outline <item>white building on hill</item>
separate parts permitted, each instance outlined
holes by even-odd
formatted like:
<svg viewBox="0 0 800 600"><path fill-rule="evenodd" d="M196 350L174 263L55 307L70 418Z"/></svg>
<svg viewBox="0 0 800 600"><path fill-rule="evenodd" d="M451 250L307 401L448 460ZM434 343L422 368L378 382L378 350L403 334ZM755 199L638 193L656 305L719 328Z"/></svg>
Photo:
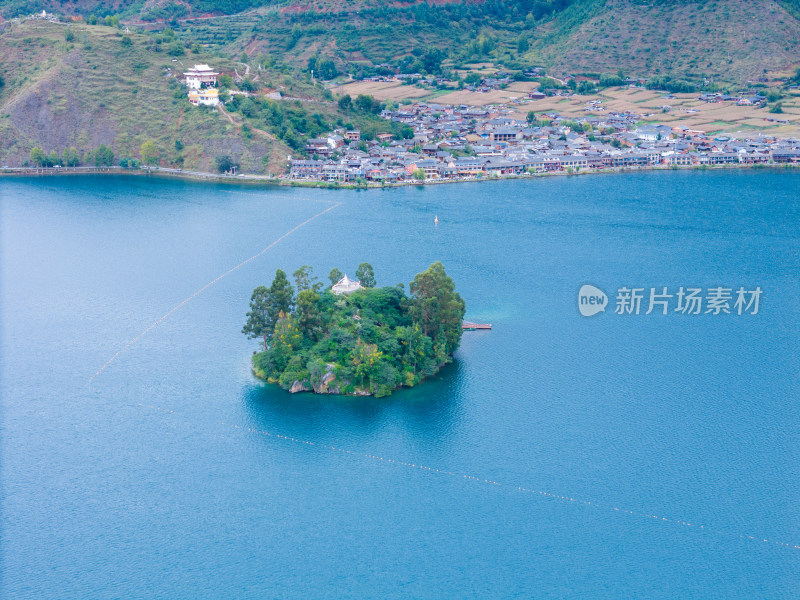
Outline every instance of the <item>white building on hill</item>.
<svg viewBox="0 0 800 600"><path fill-rule="evenodd" d="M198 90L203 88L214 87L217 82L217 76L219 73L215 72L212 68L204 64L197 64L184 74L187 87Z"/></svg>
<svg viewBox="0 0 800 600"><path fill-rule="evenodd" d="M332 286L331 290L333 294L338 295L351 293L359 289L363 289L359 281L350 280L345 274L337 283Z"/></svg>
<svg viewBox="0 0 800 600"><path fill-rule="evenodd" d="M188 92L188 98L191 103L196 106L202 105L207 106L217 106L219 103L218 89L214 88L207 88L198 90L192 89Z"/></svg>

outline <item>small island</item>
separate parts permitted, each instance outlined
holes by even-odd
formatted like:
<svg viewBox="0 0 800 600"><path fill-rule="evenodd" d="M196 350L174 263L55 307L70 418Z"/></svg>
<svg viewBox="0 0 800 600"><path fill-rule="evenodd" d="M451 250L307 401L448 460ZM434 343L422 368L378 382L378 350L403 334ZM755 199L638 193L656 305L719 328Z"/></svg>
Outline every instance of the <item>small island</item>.
<svg viewBox="0 0 800 600"><path fill-rule="evenodd" d="M410 296L406 295L403 283L393 287L376 287L374 271L369 263L360 264L352 280L335 268L329 275L331 286L326 289L313 275L311 267L304 265L294 272L296 294L284 271L278 269L270 287L260 286L253 291L243 333L261 342L262 350L253 355L253 373L262 380L277 384L293 393L304 391L319 393L384 397L404 386L410 387L435 374L450 361L460 343L465 304L440 262L435 262L425 271L417 274L409 286Z"/></svg>

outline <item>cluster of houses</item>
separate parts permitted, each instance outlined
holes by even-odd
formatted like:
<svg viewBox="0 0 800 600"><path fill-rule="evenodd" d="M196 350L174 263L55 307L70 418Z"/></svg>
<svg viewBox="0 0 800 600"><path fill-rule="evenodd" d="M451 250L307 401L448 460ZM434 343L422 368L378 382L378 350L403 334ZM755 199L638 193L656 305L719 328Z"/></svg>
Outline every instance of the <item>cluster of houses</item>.
<svg viewBox="0 0 800 600"><path fill-rule="evenodd" d="M554 113L539 114L544 124L532 124L514 117L511 110L502 105L481 107L445 105L419 102L396 110L383 110L382 117L412 127L414 132L413 139L394 140L389 133L363 144L359 131L336 130L323 138L309 140L306 149L310 158L290 161L290 179L338 182L368 181L393 183L424 178L428 180L460 179L556 172L577 172L607 169L767 163L800 163L800 139L780 139L767 135L741 140L706 135L703 131L665 125L640 125L640 114L613 112L573 119Z"/></svg>

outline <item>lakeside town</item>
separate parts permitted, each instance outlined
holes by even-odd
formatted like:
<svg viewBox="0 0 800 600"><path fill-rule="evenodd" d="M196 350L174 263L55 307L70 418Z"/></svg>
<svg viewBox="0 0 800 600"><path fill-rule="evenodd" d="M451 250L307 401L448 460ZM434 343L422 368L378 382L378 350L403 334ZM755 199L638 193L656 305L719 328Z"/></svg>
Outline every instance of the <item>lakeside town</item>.
<svg viewBox="0 0 800 600"><path fill-rule="evenodd" d="M575 173L618 168L640 168L715 165L800 163L800 139L782 139L767 135L741 140L723 136L710 136L701 131L663 125L640 124L638 115L613 113L606 116L569 119L554 113L541 114L549 123L536 125L507 116L511 111L502 107L451 106L428 103L417 103L394 111L384 110L382 117L413 126L414 138L406 140L393 140L391 134L383 134L367 143L362 142L358 131L337 130L322 138L309 140L307 150L313 159L292 159L290 169L291 179L337 182L393 182L475 178L557 172Z"/></svg>
<svg viewBox="0 0 800 600"><path fill-rule="evenodd" d="M478 106L418 102L393 109L383 109L381 117L411 128L414 136L407 139L396 139L391 133L382 133L370 140L363 140L359 130L336 129L323 137L308 140L305 149L310 158L289 158L289 175L290 180L341 183L392 183L474 179L560 172L569 174L614 169L800 163L800 139L763 134L756 137L739 139L724 135L714 136L698 129L642 122L644 116L630 111L574 118L550 111L538 113L530 111L524 120L515 116L517 111L505 104ZM207 65L196 65L184 74L190 102L195 105L218 106L220 102L215 86L218 73ZM733 96L720 93L704 93L697 98L704 102L725 102L743 106L764 105L765 97L756 94ZM491 77L473 86L475 91L489 91L509 82L500 77ZM598 99L586 103L586 112L601 113L606 111ZM536 101L545 97L540 90L532 90L527 97ZM765 119L776 121L780 118L770 116ZM643 85L639 80L629 85Z"/></svg>
<svg viewBox="0 0 800 600"><path fill-rule="evenodd" d="M311 159L296 158L291 161L290 178L297 180L315 180L333 182L388 182L470 179L558 172L571 173L598 171L606 169L800 163L800 139L779 137L767 134L741 139L725 135L714 136L688 127L642 123L642 115L631 112L614 112L577 118L564 116L556 112L529 113L526 119L516 118L514 109L502 104L479 107L467 105L456 106L425 102L419 102L382 112L381 117L413 127L413 138L397 140L389 133L364 143L358 131L336 130L321 138L309 140L306 149ZM705 94L699 99L709 102L759 102L760 98L728 98L721 95ZM587 111L599 111L603 108L596 102L587 104Z"/></svg>
<svg viewBox="0 0 800 600"><path fill-rule="evenodd" d="M318 182L353 185L418 183L484 179L543 174L575 174L612 170L747 165L800 165L800 138L783 137L765 132L751 136L717 135L679 124L646 122L652 114L613 110L598 99L585 101L585 116L565 115L551 109L523 112L547 96L539 89L531 89L524 100L481 105L437 103L426 101L391 103L379 113L382 118L400 124L406 132L400 140L396 134L380 133L368 140L356 129L338 128L321 137L305 140L305 156L288 156L285 174L266 178L295 183ZM227 90L221 98L218 79L221 74L208 64L197 64L183 72L182 80L190 104L224 110L225 99L233 95L251 96L257 93ZM766 98L758 93L740 94L704 93L697 95L697 101L748 107L765 106ZM501 88L511 81L500 73L469 85L469 92L490 92ZM150 167L169 174L201 177L214 175L168 168ZM235 166L222 174L264 180L263 176L238 173ZM786 123L779 115L767 114L765 122ZM626 87L640 89L644 81L631 80ZM569 89L557 91L555 95L570 97ZM665 103L675 96L663 91Z"/></svg>

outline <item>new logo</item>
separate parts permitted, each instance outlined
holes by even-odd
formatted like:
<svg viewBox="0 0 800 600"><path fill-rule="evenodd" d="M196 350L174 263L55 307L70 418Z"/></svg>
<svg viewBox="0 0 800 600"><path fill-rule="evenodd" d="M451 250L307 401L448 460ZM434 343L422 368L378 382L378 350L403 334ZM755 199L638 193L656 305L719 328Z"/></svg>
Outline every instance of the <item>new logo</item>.
<svg viewBox="0 0 800 600"><path fill-rule="evenodd" d="M578 307L581 314L586 317L592 316L600 312L604 312L608 303L608 297L603 291L596 287L585 283L580 289L578 296Z"/></svg>

